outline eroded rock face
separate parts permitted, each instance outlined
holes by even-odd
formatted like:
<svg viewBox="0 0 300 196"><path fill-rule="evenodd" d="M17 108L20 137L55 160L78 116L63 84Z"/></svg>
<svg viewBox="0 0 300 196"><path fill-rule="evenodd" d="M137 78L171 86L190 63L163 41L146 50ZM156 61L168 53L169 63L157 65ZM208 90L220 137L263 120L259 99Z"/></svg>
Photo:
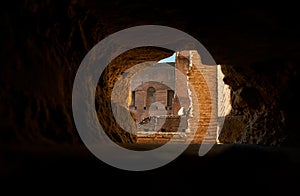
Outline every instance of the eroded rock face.
<svg viewBox="0 0 300 196"><path fill-rule="evenodd" d="M2 63L0 67L0 114L1 122L0 127L1 143L17 141L46 143L61 142L75 143L80 142L72 117L71 102L72 87L75 75L80 63L86 54L98 41L119 30L136 25L155 24L170 26L185 31L200 41L211 53L217 64L221 64L225 77L224 81L232 88L232 111L226 119L220 140L226 143L256 143L270 145L279 145L285 143L289 145L298 145L300 136L298 119L299 101L298 91L299 75L299 30L295 28L297 12L285 8L283 4L270 6L261 4L259 9L250 5L244 6L237 4L225 9L220 5L213 14L210 9L203 9L187 4L177 4L165 1L156 4L148 1L130 2L118 0L113 3L97 1L70 1L60 2L38 1L33 0L16 5L7 5L2 13L4 34L1 38L4 44L1 54ZM102 93L109 96L110 92L109 88L125 67L111 67L103 77ZM147 53L137 52L133 55L138 59L126 60L130 65L145 60L157 60L169 55L168 51L151 52L143 51ZM133 142L135 137L117 132L108 133L115 141L124 142ZM109 106L107 100L97 97L96 102L105 106L108 112ZM213 5L206 5L202 4L202 8L208 8Z"/></svg>
<svg viewBox="0 0 300 196"><path fill-rule="evenodd" d="M218 140L225 143L250 143L266 145L284 145L293 140L291 132L287 129L295 129L298 124L289 124L287 119L293 119L293 113L286 107L289 103L286 102L294 96L293 82L297 71L291 67L298 64L296 56L290 56L290 58L278 59L248 66L233 66L223 65L222 70L225 75L224 82L231 87L231 100L232 110L225 120L223 129ZM265 70L267 66L271 70Z"/></svg>

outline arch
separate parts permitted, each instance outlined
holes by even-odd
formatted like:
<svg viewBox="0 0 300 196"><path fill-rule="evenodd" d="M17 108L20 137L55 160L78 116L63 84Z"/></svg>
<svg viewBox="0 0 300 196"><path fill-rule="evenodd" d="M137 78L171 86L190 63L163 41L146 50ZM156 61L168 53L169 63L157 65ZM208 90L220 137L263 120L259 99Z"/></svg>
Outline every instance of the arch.
<svg viewBox="0 0 300 196"><path fill-rule="evenodd" d="M156 102L156 89L153 87L149 87L147 90L146 105L148 109L152 103Z"/></svg>
<svg viewBox="0 0 300 196"><path fill-rule="evenodd" d="M167 107L172 107L175 93L173 90L167 90Z"/></svg>

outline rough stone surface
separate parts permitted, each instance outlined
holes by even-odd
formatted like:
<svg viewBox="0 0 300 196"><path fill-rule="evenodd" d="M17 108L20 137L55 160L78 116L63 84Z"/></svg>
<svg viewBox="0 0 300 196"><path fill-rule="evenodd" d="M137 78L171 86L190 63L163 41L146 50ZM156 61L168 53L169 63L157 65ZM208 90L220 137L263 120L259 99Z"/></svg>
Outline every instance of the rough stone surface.
<svg viewBox="0 0 300 196"><path fill-rule="evenodd" d="M1 191L13 195L31 195L35 192L40 195L44 193L75 195L82 191L87 195L100 194L121 195L198 195L203 194L212 195L295 195L299 190L300 162L299 90L300 52L299 6L297 1L216 1L212 0L192 2L190 1L156 0L111 0L107 1L93 0L68 0L64 1L32 0L17 1L12 0L1 2L0 20L1 24L0 81L0 177ZM256 143L249 138L258 132L260 143L274 144L267 139L282 142L270 134L273 130L287 136L281 147L250 144L225 144L215 145L206 156L198 156L199 148L205 145L190 145L188 149L169 164L154 170L138 172L120 170L101 161L90 152L88 148L81 144L72 118L71 101L72 84L78 67L86 54L98 41L113 33L125 28L144 24L155 24L168 26L183 30L201 42L212 55L217 64L221 65L232 92L233 113L227 116L222 138L224 143L242 142L241 136L250 128L250 121L255 129L249 132L243 142ZM128 148L136 150L147 150L159 145L146 145L128 144ZM116 142L121 138L126 141L131 141L133 137L123 137L111 135ZM106 97L100 101L107 103ZM255 96L255 102L249 98Z"/></svg>
<svg viewBox="0 0 300 196"><path fill-rule="evenodd" d="M300 128L298 120L299 104L298 86L299 82L299 35L297 6L273 2L271 7L269 3L252 4L223 1L217 5L210 1L201 3L203 10L188 3L177 4L166 1L155 4L150 1L131 2L118 0L114 2L90 1L67 1L63 2L37 1L33 0L15 4L5 3L1 18L3 33L1 40L2 44L1 57L2 61L0 73L0 99L1 103L0 112L1 122L0 126L1 142L36 142L40 143L49 142L75 143L80 142L73 121L71 107L71 94L73 81L78 67L85 54L100 40L117 31L132 26L144 24L157 24L169 26L185 31L200 41L212 55L218 64L222 64L222 69L225 75L224 82L229 85L232 91L231 99L232 111L226 120L220 139L222 142L254 143L270 145L286 145L299 146ZM106 74L106 85L112 85L116 75L121 74L121 70L110 68L109 72L115 71L113 77L109 80L110 74ZM117 134L110 134L116 141L123 140L130 143L133 138ZM164 53L149 55L150 59L159 59L172 54L165 51ZM106 98L100 98L99 103L107 104Z"/></svg>
<svg viewBox="0 0 300 196"><path fill-rule="evenodd" d="M284 143L288 134L286 130L285 123L286 114L282 110L281 106L276 104L281 101L278 93L278 86L273 85L276 82L268 81L264 78L269 76L260 76L255 72L250 72L249 69L243 73L239 72L232 66L223 65L222 68L224 75L224 82L230 86L231 90L231 101L232 111L225 117L224 126L219 137L220 142L229 143L249 143L267 145L280 145Z"/></svg>

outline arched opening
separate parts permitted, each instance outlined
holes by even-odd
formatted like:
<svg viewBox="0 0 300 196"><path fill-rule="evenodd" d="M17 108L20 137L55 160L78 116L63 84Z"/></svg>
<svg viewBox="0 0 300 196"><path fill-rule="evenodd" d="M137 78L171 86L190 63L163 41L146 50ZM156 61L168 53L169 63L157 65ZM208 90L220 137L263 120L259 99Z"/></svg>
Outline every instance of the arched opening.
<svg viewBox="0 0 300 196"><path fill-rule="evenodd" d="M131 94L131 101L130 106L131 108L135 108L136 103L134 102L136 102L135 99L136 99L135 96L136 98L135 91L132 91Z"/></svg>
<svg viewBox="0 0 300 196"><path fill-rule="evenodd" d="M162 144L172 139L177 142L185 142L211 144L218 142L217 139L221 131L225 117L230 110L230 98L228 86L224 84L223 79L224 77L219 66L209 66L201 63L201 58L197 51L189 50L176 53L174 66L168 63L143 63L135 65L122 73L124 77L120 77L118 81L114 86L111 101L128 109L133 120L130 126L137 133L135 139L135 143L149 143ZM177 113L181 107L184 113ZM114 112L120 113L118 109ZM126 122L128 120L121 118Z"/></svg>
<svg viewBox="0 0 300 196"><path fill-rule="evenodd" d="M174 96L175 94L173 90L167 90L167 110L172 110L173 100L174 102Z"/></svg>
<svg viewBox="0 0 300 196"><path fill-rule="evenodd" d="M148 108L150 107L152 103L156 102L156 89L152 87L149 87L147 90L146 106Z"/></svg>

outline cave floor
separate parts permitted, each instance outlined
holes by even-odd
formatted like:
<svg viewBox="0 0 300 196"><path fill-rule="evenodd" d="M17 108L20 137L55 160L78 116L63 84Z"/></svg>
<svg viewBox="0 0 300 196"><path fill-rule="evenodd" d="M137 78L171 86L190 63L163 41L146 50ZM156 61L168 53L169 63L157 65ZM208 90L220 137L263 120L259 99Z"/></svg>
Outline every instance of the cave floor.
<svg viewBox="0 0 300 196"><path fill-rule="evenodd" d="M203 157L198 156L199 145L195 144L189 146L187 150L175 160L164 166L153 170L138 172L127 171L114 168L99 160L83 146L64 145L46 146L2 146L0 159L1 163L1 188L15 186L26 185L27 189L22 191L34 191L38 187L50 191L58 192L64 190L76 193L78 191L92 192L98 189L99 193L108 191L113 194L159 195L182 194L206 193L210 194L235 195L245 195L262 194L275 195L279 194L289 195L297 192L300 181L300 149L231 144L220 144L216 145ZM138 146L130 145L129 148L133 147L142 149L153 148L154 145L140 145ZM17 191L20 189L10 189L10 191Z"/></svg>

